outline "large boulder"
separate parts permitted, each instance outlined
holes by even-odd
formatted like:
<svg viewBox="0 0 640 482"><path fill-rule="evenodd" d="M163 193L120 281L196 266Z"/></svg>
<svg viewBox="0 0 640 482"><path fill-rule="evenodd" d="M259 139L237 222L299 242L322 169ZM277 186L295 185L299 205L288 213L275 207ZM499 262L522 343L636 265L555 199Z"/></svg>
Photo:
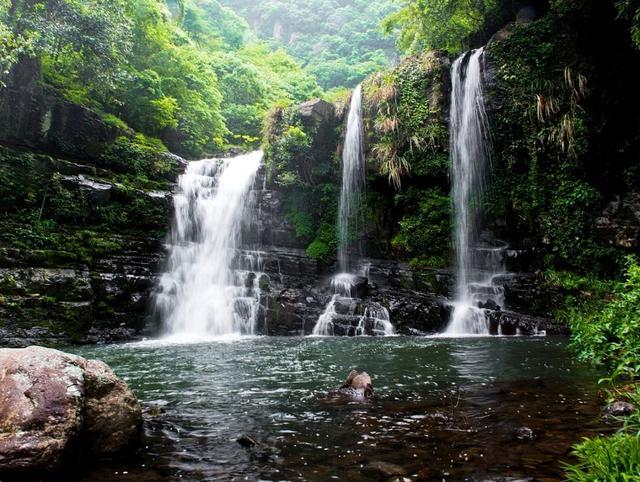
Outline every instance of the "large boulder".
<svg viewBox="0 0 640 482"><path fill-rule="evenodd" d="M141 407L128 387L105 363L95 360L88 360L56 350L33 346L22 349L0 349L0 473L28 472L61 468L71 452L90 458L111 457L136 444L139 440L142 421Z"/></svg>
<svg viewBox="0 0 640 482"><path fill-rule="evenodd" d="M314 99L300 104L298 109L303 119L308 122L318 124L324 122L330 122L334 119L335 111L334 105L321 99Z"/></svg>

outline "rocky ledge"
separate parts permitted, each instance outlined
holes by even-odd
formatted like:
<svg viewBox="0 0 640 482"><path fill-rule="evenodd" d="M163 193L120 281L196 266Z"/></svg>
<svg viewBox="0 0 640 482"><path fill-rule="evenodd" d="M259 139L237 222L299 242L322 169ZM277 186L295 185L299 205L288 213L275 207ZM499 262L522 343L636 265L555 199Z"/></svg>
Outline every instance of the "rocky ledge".
<svg viewBox="0 0 640 482"><path fill-rule="evenodd" d="M22 475L44 470L60 470L72 465L76 467L81 460L113 457L136 445L140 440L142 421L141 407L127 385L103 362L64 353L56 350L33 346L22 349L0 349L0 478L6 475Z"/></svg>

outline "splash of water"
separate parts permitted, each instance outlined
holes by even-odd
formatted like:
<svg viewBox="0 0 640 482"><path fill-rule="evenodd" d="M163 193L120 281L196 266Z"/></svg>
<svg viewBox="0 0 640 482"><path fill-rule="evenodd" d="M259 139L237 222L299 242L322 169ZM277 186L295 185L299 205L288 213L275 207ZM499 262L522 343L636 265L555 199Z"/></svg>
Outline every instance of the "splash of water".
<svg viewBox="0 0 640 482"><path fill-rule="evenodd" d="M334 294L316 323L311 334L318 336L334 336L334 328L333 321L337 314L336 309L337 302L342 298L353 298L355 295L354 288L355 282L355 276L348 273L340 273L332 278L330 286L331 290Z"/></svg>
<svg viewBox="0 0 640 482"><path fill-rule="evenodd" d="M452 181L452 199L455 218L454 236L457 274L456 298L452 319L445 333L451 335L476 334L489 334L489 322L486 311L480 307L490 300L495 305L503 305L503 288L494 285L493 279L504 271L503 267L504 247L482 246L480 227L482 198L485 191L486 177L490 160L490 144L488 132L488 122L482 85L482 63L484 52L483 48L463 54L452 65L452 89L450 123L450 140L452 163L451 171Z"/></svg>
<svg viewBox="0 0 640 482"><path fill-rule="evenodd" d="M336 305L341 300L353 300L356 296L356 276L350 273L354 270L353 252L360 249L352 239L361 224L363 193L365 186L364 134L362 104L362 88L359 84L352 94L342 157L342 179L338 218L338 260L341 273L334 276L331 282L332 297L313 329L313 335L334 336L334 321L337 316ZM354 329L356 335L365 335L367 323L373 321L375 334L393 334L393 327L389 321L388 311L384 307L380 306L375 308L365 308L365 312Z"/></svg>
<svg viewBox="0 0 640 482"><path fill-rule="evenodd" d="M333 336L335 332L335 320L339 315L336 309L339 303L347 303L353 306L361 302L356 300L358 296L356 284L361 277L347 273L340 273L331 279L331 289L334 294L316 323L312 334L316 336ZM390 317L389 310L379 303L371 301L366 301L359 306L364 306L364 313L358 316L352 313L343 318L343 323L353 323L347 332L356 336L364 336L370 334L377 336L389 336L395 333ZM344 318L352 318L352 322L344 319Z"/></svg>
<svg viewBox="0 0 640 482"><path fill-rule="evenodd" d="M243 225L248 224L252 197L250 193L263 156L261 151L228 159L209 159L191 162L178 182L178 190L174 198L174 221L170 235L168 266L158 283L155 304L168 334L181 339L209 339L214 336L254 333L260 301L261 256L259 252L239 251Z"/></svg>

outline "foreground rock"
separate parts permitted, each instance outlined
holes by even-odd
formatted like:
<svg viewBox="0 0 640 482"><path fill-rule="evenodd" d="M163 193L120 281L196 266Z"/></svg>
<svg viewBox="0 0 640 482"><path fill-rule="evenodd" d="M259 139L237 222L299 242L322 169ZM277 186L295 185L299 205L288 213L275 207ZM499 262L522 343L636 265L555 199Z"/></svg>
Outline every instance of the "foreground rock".
<svg viewBox="0 0 640 482"><path fill-rule="evenodd" d="M78 453L89 459L114 456L139 442L142 419L141 407L127 385L103 362L64 353L60 351L38 347L31 347L22 349L0 349L0 474L62 468L68 456L73 452L75 459L79 460Z"/></svg>
<svg viewBox="0 0 640 482"><path fill-rule="evenodd" d="M604 407L605 416L610 417L619 417L628 416L635 412L636 408L633 404L627 402L621 401L616 401Z"/></svg>

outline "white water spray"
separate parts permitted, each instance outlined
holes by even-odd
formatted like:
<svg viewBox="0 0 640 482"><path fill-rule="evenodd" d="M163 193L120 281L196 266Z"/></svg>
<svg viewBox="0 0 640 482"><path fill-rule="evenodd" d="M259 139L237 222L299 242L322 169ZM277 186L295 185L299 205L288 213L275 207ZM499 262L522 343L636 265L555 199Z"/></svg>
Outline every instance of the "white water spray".
<svg viewBox="0 0 640 482"><path fill-rule="evenodd" d="M504 247L487 246L481 244L480 225L481 204L485 188L485 182L490 160L490 144L488 130L488 123L482 86L482 64L484 48L459 56L452 66L452 88L450 122L450 140L452 163L451 172L453 188L452 197L455 220L454 234L457 276L456 298L452 319L446 331L448 335L489 334L489 322L486 311L478 306L490 301L495 305L503 306L503 288L493 285L493 279L504 271L503 267Z"/></svg>
<svg viewBox="0 0 640 482"><path fill-rule="evenodd" d="M361 222L362 194L365 186L365 173L364 136L362 105L362 86L358 85L352 95L348 117L345 139L342 156L342 180L338 219L338 236L339 244L338 255L340 271L346 273L350 271L350 251L354 249L354 244L351 239L353 232L357 230Z"/></svg>
<svg viewBox="0 0 640 482"><path fill-rule="evenodd" d="M354 250L360 254L359 246L352 240L354 233L358 233L362 223L362 206L365 181L364 130L362 104L362 86L358 85L352 95L342 156L342 180L338 219L338 260L341 273L334 276L331 281L332 297L313 329L313 335L334 336L335 320L339 315L335 308L340 301L351 303L357 295L356 284L361 277L350 273L354 270L353 254ZM377 303L369 303L360 317L349 315L357 320L357 326L353 326L353 335L365 335L369 331L377 335L390 335L394 333L387 309Z"/></svg>
<svg viewBox="0 0 640 482"><path fill-rule="evenodd" d="M155 300L167 333L176 338L201 339L230 334L254 334L259 306L261 258L259 252L239 252L242 229L247 220L252 198L250 194L262 157L261 151L228 159L212 159L190 162L185 173L179 179L177 192L174 198L174 221L170 238L168 268L159 281Z"/></svg>

